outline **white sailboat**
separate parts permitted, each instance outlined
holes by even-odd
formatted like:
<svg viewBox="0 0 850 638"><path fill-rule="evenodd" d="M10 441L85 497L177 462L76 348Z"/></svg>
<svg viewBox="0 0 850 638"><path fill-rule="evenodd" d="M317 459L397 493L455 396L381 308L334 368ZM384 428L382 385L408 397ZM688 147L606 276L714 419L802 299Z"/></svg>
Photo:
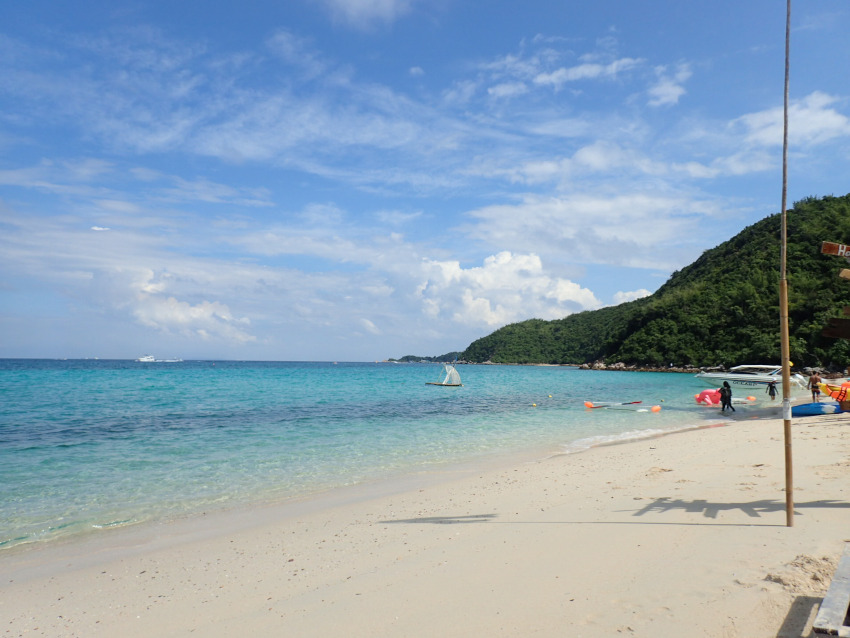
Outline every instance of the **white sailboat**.
<svg viewBox="0 0 850 638"><path fill-rule="evenodd" d="M435 382L426 382L426 385L434 385L441 386L458 387L463 385L461 382L460 376L454 366L448 364L444 364L445 377L441 381Z"/></svg>

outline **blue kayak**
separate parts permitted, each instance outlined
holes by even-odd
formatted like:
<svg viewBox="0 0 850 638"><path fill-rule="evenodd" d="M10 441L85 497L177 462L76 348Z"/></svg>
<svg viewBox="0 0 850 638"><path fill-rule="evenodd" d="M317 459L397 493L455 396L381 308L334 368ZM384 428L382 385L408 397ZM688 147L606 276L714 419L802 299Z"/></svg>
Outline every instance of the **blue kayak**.
<svg viewBox="0 0 850 638"><path fill-rule="evenodd" d="M803 404L792 406L792 417L812 416L830 414L842 413L842 410L838 403L833 401L823 401L821 402L816 402Z"/></svg>

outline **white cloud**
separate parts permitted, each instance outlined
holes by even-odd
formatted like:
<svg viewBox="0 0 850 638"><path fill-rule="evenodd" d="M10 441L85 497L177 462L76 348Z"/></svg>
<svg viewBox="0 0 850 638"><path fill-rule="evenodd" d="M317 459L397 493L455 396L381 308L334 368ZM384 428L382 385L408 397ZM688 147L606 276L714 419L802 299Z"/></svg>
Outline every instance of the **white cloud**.
<svg viewBox="0 0 850 638"><path fill-rule="evenodd" d="M778 159L776 155L763 149L757 149L747 148L726 156L715 157L707 166L698 162L674 163L670 167L672 171L682 173L693 179L712 179L722 176L741 176L773 169L778 165Z"/></svg>
<svg viewBox="0 0 850 638"><path fill-rule="evenodd" d="M648 289L642 288L637 290L625 292L621 291L614 294L613 299L615 306L620 304L649 296L652 294Z"/></svg>
<svg viewBox="0 0 850 638"><path fill-rule="evenodd" d="M326 71L326 64L321 60L319 55L314 49L310 41L287 30L279 30L267 41L267 46L285 61L298 68L309 78L318 76Z"/></svg>
<svg viewBox="0 0 850 638"><path fill-rule="evenodd" d="M129 215L141 213L142 211L139 206L131 202L123 201L115 199L100 199L93 202L100 209L112 213L117 213L121 215Z"/></svg>
<svg viewBox="0 0 850 638"><path fill-rule="evenodd" d="M581 80L615 77L619 74L633 69L641 65L645 60L633 58L622 58L606 64L587 63L567 68L561 68L551 72L540 73L534 78L534 82L540 85L550 85L559 90L564 84Z"/></svg>
<svg viewBox="0 0 850 638"><path fill-rule="evenodd" d="M580 310L598 308L601 304L591 291L571 281L553 276L546 272L539 257L534 254L517 255L505 251L486 258L480 267L464 268L456 261L423 260L423 273L426 279L418 286L418 295L422 302L423 310L428 316L450 318L460 324L491 327L533 317L548 319L559 318Z"/></svg>
<svg viewBox="0 0 850 638"><path fill-rule="evenodd" d="M635 150L625 148L613 142L600 140L578 148L571 157L540 159L525 162L506 167L501 167L480 163L471 168L469 172L494 177L506 177L515 183L539 184L547 182L566 184L582 176L596 175L605 175L615 171L622 177L629 175L661 175L669 170L664 164L651 160Z"/></svg>
<svg viewBox="0 0 850 638"><path fill-rule="evenodd" d="M454 82L451 87L443 92L443 99L445 103L452 106L457 105L464 105L468 103L472 100L479 88L478 82L466 79Z"/></svg>
<svg viewBox="0 0 850 638"><path fill-rule="evenodd" d="M211 203L231 203L246 206L270 206L269 192L266 188L255 189L237 188L224 184L213 182L204 178L190 180L179 178L172 178L174 186L162 188L159 193L170 201L193 201Z"/></svg>
<svg viewBox="0 0 850 638"><path fill-rule="evenodd" d="M334 18L358 28L367 28L376 23L383 23L388 24L393 22L410 11L414 0L321 0L331 11Z"/></svg>
<svg viewBox="0 0 850 638"><path fill-rule="evenodd" d="M819 91L815 91L801 100L792 103L789 107L789 142L796 146L813 146L839 138L850 136L850 118L838 112L833 106L839 102L838 98ZM781 146L783 142L783 107L779 107L745 115L731 122L733 130L742 129L745 141L749 144L761 146Z"/></svg>
<svg viewBox="0 0 850 638"><path fill-rule="evenodd" d="M499 84L488 89L488 94L496 98L510 98L517 97L528 92L528 87L522 82L511 82Z"/></svg>
<svg viewBox="0 0 850 638"><path fill-rule="evenodd" d="M362 327L370 333L374 335L381 335L381 330L370 320L362 317L359 321Z"/></svg>
<svg viewBox="0 0 850 638"><path fill-rule="evenodd" d="M69 180L89 182L93 181L113 171L114 167L112 163L100 159L90 158L85 158L78 160L71 160L62 162Z"/></svg>
<svg viewBox="0 0 850 638"><path fill-rule="evenodd" d="M395 210L382 210L375 213L375 217L382 223L391 225L392 226L402 226L410 223L422 217L422 211L410 212L406 212Z"/></svg>
<svg viewBox="0 0 850 638"><path fill-rule="evenodd" d="M663 66L656 67L655 71L657 78L656 84L650 87L648 91L650 98L648 102L650 106L661 106L674 104L678 103L680 97L687 92L682 85L686 81L693 75L688 64L679 64L671 75L668 71L667 67Z"/></svg>
<svg viewBox="0 0 850 638"><path fill-rule="evenodd" d="M609 196L582 194L551 196L525 195L519 203L488 206L469 212L479 223L467 229L471 236L493 245L510 246L517 250L533 251L546 255L558 256L571 262L672 270L694 259L689 253L690 243L701 239L700 223L706 213L714 212L714 206L683 196L634 192Z"/></svg>
<svg viewBox="0 0 850 638"><path fill-rule="evenodd" d="M194 305L170 297L142 294L138 298L137 306L132 310L133 314L141 324L163 332L174 333L189 337L199 337L205 340L214 339L222 339L226 341L240 343L255 341L256 337L245 331L251 321L246 318L234 318L227 306L218 302L203 301Z"/></svg>

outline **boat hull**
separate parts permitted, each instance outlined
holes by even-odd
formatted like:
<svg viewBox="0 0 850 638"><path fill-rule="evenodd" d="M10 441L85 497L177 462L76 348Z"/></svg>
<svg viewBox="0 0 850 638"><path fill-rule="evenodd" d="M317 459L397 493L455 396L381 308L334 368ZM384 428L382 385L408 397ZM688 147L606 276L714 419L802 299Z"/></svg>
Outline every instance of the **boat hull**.
<svg viewBox="0 0 850 638"><path fill-rule="evenodd" d="M724 372L702 372L694 376L706 387L717 388L727 381L732 387L745 388L758 388L767 386L771 382L775 383L778 387L782 387L782 376L781 369L774 366L740 366ZM802 388L806 388L806 379L798 374L792 374L790 378L792 384Z"/></svg>
<svg viewBox="0 0 850 638"><path fill-rule="evenodd" d="M709 373L707 374L699 374L695 376L705 386L711 388L716 388L722 386L724 381L729 383L733 387L763 387L768 385L772 381L781 386L782 381L781 377L741 377L734 375L713 374Z"/></svg>

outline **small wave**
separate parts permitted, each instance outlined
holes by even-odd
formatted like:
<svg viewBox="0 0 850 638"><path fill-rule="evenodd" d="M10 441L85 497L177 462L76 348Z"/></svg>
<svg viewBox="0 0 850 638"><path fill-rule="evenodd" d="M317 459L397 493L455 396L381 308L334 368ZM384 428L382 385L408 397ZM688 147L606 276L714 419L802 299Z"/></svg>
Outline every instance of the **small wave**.
<svg viewBox="0 0 850 638"><path fill-rule="evenodd" d="M565 444L563 448L564 452L569 454L581 452L596 447L658 437L668 434L694 429L694 427L687 427L685 428L632 430L616 434L593 436L584 438Z"/></svg>
<svg viewBox="0 0 850 638"><path fill-rule="evenodd" d="M138 522L136 519L126 519L122 520L114 521L106 523L94 523L90 526L95 529L106 529L134 524Z"/></svg>
<svg viewBox="0 0 850 638"><path fill-rule="evenodd" d="M0 548L6 548L26 542L31 538L25 535L26 536L22 536L0 540Z"/></svg>

